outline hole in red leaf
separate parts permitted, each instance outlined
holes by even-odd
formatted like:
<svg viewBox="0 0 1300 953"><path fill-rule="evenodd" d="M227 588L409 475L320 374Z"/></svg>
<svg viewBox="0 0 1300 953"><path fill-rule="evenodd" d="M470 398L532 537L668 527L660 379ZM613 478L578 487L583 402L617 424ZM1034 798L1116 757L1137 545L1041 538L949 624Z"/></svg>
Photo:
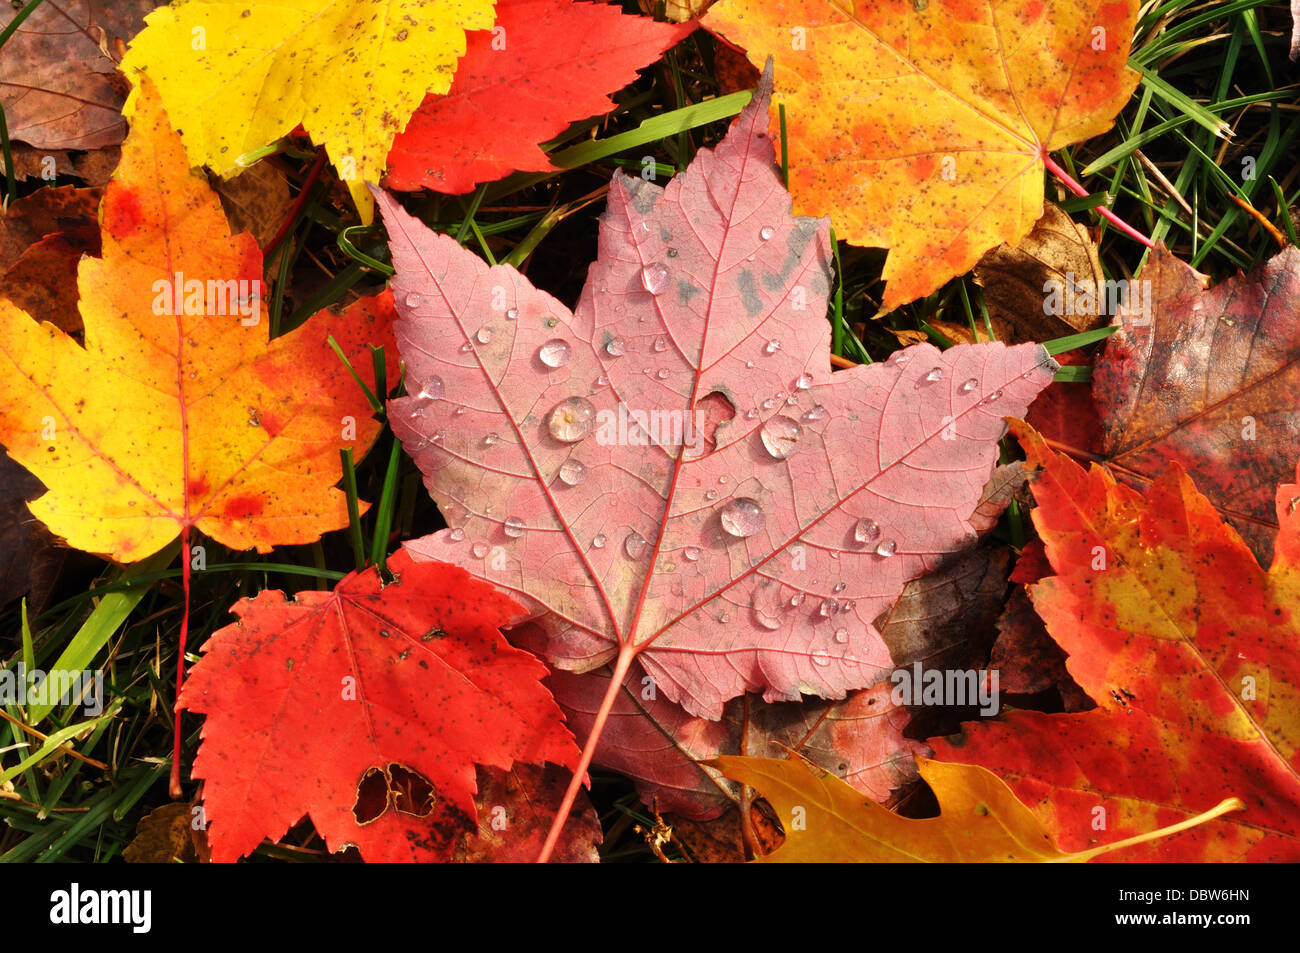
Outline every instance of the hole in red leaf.
<svg viewBox="0 0 1300 953"><path fill-rule="evenodd" d="M694 410L693 433L695 440L693 457L699 457L711 452L716 448L716 432L718 427L736 416L736 408L729 398L719 391L711 391L696 402Z"/></svg>
<svg viewBox="0 0 1300 953"><path fill-rule="evenodd" d="M359 825L364 826L377 820L389 809L415 817L427 817L433 812L436 801L435 788L424 776L398 763L391 763L385 768L371 767L366 770L358 783L353 813Z"/></svg>

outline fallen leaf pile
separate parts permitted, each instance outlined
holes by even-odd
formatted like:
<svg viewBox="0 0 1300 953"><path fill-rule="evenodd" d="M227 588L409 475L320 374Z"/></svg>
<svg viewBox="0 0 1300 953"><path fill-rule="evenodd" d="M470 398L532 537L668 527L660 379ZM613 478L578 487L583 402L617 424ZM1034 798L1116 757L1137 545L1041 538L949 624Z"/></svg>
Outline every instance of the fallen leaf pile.
<svg viewBox="0 0 1300 953"><path fill-rule="evenodd" d="M171 771L171 804L141 801L123 857L132 862L232 862L258 854L383 862L596 862L634 846L659 861L872 862L1300 861L1300 253L1292 246L1214 284L1156 241L1122 281L1113 250L1071 205L1046 202L1045 172L1082 191L1052 154L1110 131L1144 75L1127 64L1144 29L1136 1L709 0L629 7L578 0L53 1L0 13L0 102L7 131L0 262L0 606L16 623L5 671L40 660L108 671L110 709L74 726L72 708L4 703L0 796L41 811L66 753L97 783L128 787L108 764L72 749L108 737L134 763ZM132 705L147 730L171 722L172 761L124 739Z"/></svg>

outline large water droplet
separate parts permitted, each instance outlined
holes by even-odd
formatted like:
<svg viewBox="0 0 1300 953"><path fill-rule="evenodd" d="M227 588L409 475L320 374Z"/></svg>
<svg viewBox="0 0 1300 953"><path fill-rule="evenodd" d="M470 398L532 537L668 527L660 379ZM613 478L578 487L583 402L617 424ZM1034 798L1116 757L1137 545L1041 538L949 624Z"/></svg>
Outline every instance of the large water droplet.
<svg viewBox="0 0 1300 953"><path fill-rule="evenodd" d="M824 667L830 665L830 659L828 654L822 650L818 650L813 653L812 660L816 665Z"/></svg>
<svg viewBox="0 0 1300 953"><path fill-rule="evenodd" d="M626 353L625 342L620 338L613 338L605 344L605 352L612 357L621 357Z"/></svg>
<svg viewBox="0 0 1300 953"><path fill-rule="evenodd" d="M596 412L593 404L585 398L574 396L560 401L552 410L548 419L548 430L553 438L564 443L575 443L590 435L594 429Z"/></svg>
<svg viewBox="0 0 1300 953"><path fill-rule="evenodd" d="M837 612L839 607L837 601L833 599L828 598L823 600L818 609L818 614L823 617L829 617Z"/></svg>
<svg viewBox="0 0 1300 953"><path fill-rule="evenodd" d="M897 545L893 539L884 539L876 546L876 553L883 557L891 557L896 553Z"/></svg>
<svg viewBox="0 0 1300 953"><path fill-rule="evenodd" d="M475 336L476 341L480 344L485 344L489 343L492 337L492 330L486 326L482 326L477 332Z"/></svg>
<svg viewBox="0 0 1300 953"><path fill-rule="evenodd" d="M607 539L604 533L601 533L592 538L592 544L593 548L599 549L605 546Z"/></svg>
<svg viewBox="0 0 1300 953"><path fill-rule="evenodd" d="M508 537L517 538L524 536L525 528L523 521L517 517L512 516L506 519L504 523L503 530Z"/></svg>
<svg viewBox="0 0 1300 953"><path fill-rule="evenodd" d="M584 464L575 459L567 459L562 463L558 473L560 480L567 485L575 486L581 483L586 479L587 469Z"/></svg>
<svg viewBox="0 0 1300 953"><path fill-rule="evenodd" d="M972 377L962 383L959 388L959 393L968 393L973 390L978 386L978 381L976 378Z"/></svg>
<svg viewBox="0 0 1300 953"><path fill-rule="evenodd" d="M635 531L632 531L625 537L623 546L625 554L632 559L638 559L644 554L647 547L647 542L645 538Z"/></svg>
<svg viewBox="0 0 1300 953"><path fill-rule="evenodd" d="M833 638L836 643L845 644L848 642L848 631L844 628L840 628L835 630Z"/></svg>
<svg viewBox="0 0 1300 953"><path fill-rule="evenodd" d="M645 290L654 295L659 295L667 289L670 283L670 272L666 265L656 262L644 267L641 272L641 281Z"/></svg>
<svg viewBox="0 0 1300 953"><path fill-rule="evenodd" d="M854 537L856 541L863 544L867 544L877 539L880 534L880 530L879 526L875 521L868 519L859 519L854 526Z"/></svg>
<svg viewBox="0 0 1300 953"><path fill-rule="evenodd" d="M789 605L796 608L803 604L807 595L802 592L795 592L790 598Z"/></svg>
<svg viewBox="0 0 1300 953"><path fill-rule="evenodd" d="M683 549L683 555L686 560L692 562L698 561L701 555L701 548L693 545L692 546L688 546Z"/></svg>
<svg viewBox="0 0 1300 953"><path fill-rule="evenodd" d="M795 452L800 441L802 430L798 422L784 415L777 415L767 420L760 429L762 443L770 456L776 459L785 459Z"/></svg>
<svg viewBox="0 0 1300 953"><path fill-rule="evenodd" d="M775 235L775 229L771 226L763 226L760 230L759 236L762 241L768 241Z"/></svg>
<svg viewBox="0 0 1300 953"><path fill-rule="evenodd" d="M806 390L811 387L813 380L812 375L808 373L803 373L797 379L794 385L797 390Z"/></svg>
<svg viewBox="0 0 1300 953"><path fill-rule="evenodd" d="M781 347L780 341L777 339L769 339L763 347L764 354L770 355L776 353Z"/></svg>
<svg viewBox="0 0 1300 953"><path fill-rule="evenodd" d="M565 365L569 362L571 355L571 350L569 345L565 340L557 338L549 340L540 346L537 353L539 360L548 367L557 368Z"/></svg>
<svg viewBox="0 0 1300 953"><path fill-rule="evenodd" d="M506 319L512 321L517 320L519 316L519 312L517 308L511 308L506 311L505 315Z"/></svg>
<svg viewBox="0 0 1300 953"><path fill-rule="evenodd" d="M936 382L942 379L944 375L943 368L935 366L925 376L925 380L928 382Z"/></svg>
<svg viewBox="0 0 1300 953"><path fill-rule="evenodd" d="M471 548L472 555L476 558L481 559L487 556L490 548L486 542L478 541L473 544Z"/></svg>
<svg viewBox="0 0 1300 953"><path fill-rule="evenodd" d="M416 293L408 293L405 297L405 303L408 308L416 308L421 304L422 300L421 296Z"/></svg>
<svg viewBox="0 0 1300 953"><path fill-rule="evenodd" d="M438 400L444 396L445 389L443 380L437 376L431 376L424 384L417 396L422 399Z"/></svg>
<svg viewBox="0 0 1300 953"><path fill-rule="evenodd" d="M661 353L665 351L668 345L665 337L659 335L653 343L653 351L657 353Z"/></svg>
<svg viewBox="0 0 1300 953"><path fill-rule="evenodd" d="M457 527L458 528L451 529L449 533L449 538L453 541L460 542L466 537L463 528Z"/></svg>
<svg viewBox="0 0 1300 953"><path fill-rule="evenodd" d="M721 510L720 517L722 528L730 535L741 538L748 537L760 531L765 524L765 517L758 502L748 497L738 497L725 504Z"/></svg>

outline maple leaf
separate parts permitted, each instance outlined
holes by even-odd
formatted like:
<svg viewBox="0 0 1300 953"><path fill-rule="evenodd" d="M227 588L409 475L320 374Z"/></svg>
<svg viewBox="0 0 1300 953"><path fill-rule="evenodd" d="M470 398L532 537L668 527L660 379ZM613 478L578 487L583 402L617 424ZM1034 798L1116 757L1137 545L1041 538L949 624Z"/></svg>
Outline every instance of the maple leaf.
<svg viewBox="0 0 1300 953"><path fill-rule="evenodd" d="M1086 472L1021 424L1017 430L1031 464L1045 468L1034 484L1033 518L1056 574L1029 588L1034 605L1054 640L1067 654L1067 671L1099 707L1088 712L1052 715L1019 710L996 722L978 722L957 739L930 739L937 758L986 766L1004 778L1068 850L1089 846L1095 818L1105 817L1105 830L1119 837L1186 819L1228 796L1241 797L1247 809L1160 845L1132 848L1116 860L1300 860L1300 750L1296 700L1300 687L1300 572L1283 558L1267 573L1176 463L1141 496L1095 465Z"/></svg>
<svg viewBox="0 0 1300 953"><path fill-rule="evenodd" d="M1039 346L983 345L940 351L925 344L898 353L890 362L829 374L829 326L823 319L830 280L827 222L793 218L763 126L771 74L716 151L704 151L665 188L619 174L613 178L594 263L576 313L535 288L510 266L490 267L448 237L436 235L381 193L396 272L392 284L401 319L397 330L410 396L389 403L389 419L446 517L450 528L405 545L418 558L452 561L514 594L548 633L547 656L557 667L584 672L614 660L617 686L636 656L661 692L693 714L718 719L727 699L758 689L767 701L796 700L805 693L837 698L879 679L892 662L871 622L912 579L975 538L971 518L994 463L1004 415L1026 407L1057 367Z"/></svg>
<svg viewBox="0 0 1300 953"><path fill-rule="evenodd" d="M122 41L138 30L145 14L156 6L156 0L42 0L5 42L0 60L0 103L3 107L9 136L42 150L90 150L121 143L127 129L120 113L126 85L116 73L116 64L105 52L113 41ZM10 26L24 5L5 4L0 11L0 29Z"/></svg>
<svg viewBox="0 0 1300 953"><path fill-rule="evenodd" d="M920 775L932 789L942 812L937 818L904 818L867 799L834 776L794 761L723 756L713 762L729 776L754 787L769 800L787 828L786 839L775 851L757 860L765 862L792 863L931 862L1081 862L1125 846L1129 840L1068 854L1056 847L1044 826L996 775L979 767L918 759ZM1240 801L1230 800L1188 823L1138 835L1130 840L1139 843L1173 833L1240 807Z"/></svg>
<svg viewBox="0 0 1300 953"><path fill-rule="evenodd" d="M1002 242L1015 246L1042 214L1047 153L1105 132L1140 78L1125 66L1139 6L1134 0L1087 4L1078 0L1010 0L850 3L845 0L719 0L702 19L706 27L745 48L756 66L770 55L777 59L773 135L779 128L775 107L785 105L791 192L799 213L833 214L837 236L855 244L888 248L882 312L933 292L951 278L969 271L985 251Z"/></svg>
<svg viewBox="0 0 1300 953"><path fill-rule="evenodd" d="M573 121L610 110L612 103L606 94L634 80L637 71L689 34L695 27L658 23L643 17L624 15L614 6L565 0L497 0L497 25L490 31L472 31L448 93L427 97L392 144L385 184L394 189L410 190L425 187L444 193L460 193L515 170L550 170L551 162L536 144L564 130ZM492 135L483 135L483 116L492 116Z"/></svg>
<svg viewBox="0 0 1300 953"><path fill-rule="evenodd" d="M309 542L348 523L346 497L332 485L341 477L339 449L348 446L363 454L380 431L365 397L326 343L331 334L371 385L374 379L366 344L386 345L391 376L396 377L390 296L360 299L340 315L322 313L270 343L260 304L261 255L250 235L231 236L219 203L204 179L191 173L179 140L154 96L146 91L101 208L103 258L82 258L78 278L86 347L49 324L38 325L14 305L0 299L0 443L50 489L30 510L71 546L127 563L146 558L192 528L234 549Z"/></svg>
<svg viewBox="0 0 1300 953"><path fill-rule="evenodd" d="M146 72L157 85L174 123L182 132L191 162L207 165L224 177L240 172L240 157L280 138L301 124L314 142L324 146L368 222L371 206L363 182L380 180L389 146L427 93L447 93L459 58L465 51L467 30L486 30L493 24L493 0L443 0L435 4L414 0L305 0L289 4L271 0L188 0L153 12L131 44L121 67L135 82L136 71Z"/></svg>
<svg viewBox="0 0 1300 953"><path fill-rule="evenodd" d="M392 836L435 810L458 833L456 818L475 819L476 764L509 770L516 761L574 766L578 752L553 699L540 682L547 668L531 654L508 645L497 626L519 606L458 568L438 563L414 563L401 551L387 562L397 580L383 585L375 568L348 575L331 592L305 591L288 600L280 591L265 591L232 607L241 620L220 630L208 640L180 699L182 708L207 714L193 775L204 780L204 802L213 861L231 861L250 852L265 838L276 839L307 814L332 851L354 842L369 859L409 859L447 854L453 844L432 828L415 840ZM360 823L354 810L359 784L379 778L387 780L391 807ZM400 773L425 779L424 796L401 801L402 786L394 779Z"/></svg>
<svg viewBox="0 0 1300 953"><path fill-rule="evenodd" d="M760 689L767 700L797 700L802 692L835 697L873 682L891 661L871 623L907 583L974 539L971 517L993 466L1004 414L1027 405L1056 367L1038 346L913 347L886 363L829 374L829 327L822 318L829 282L826 222L793 218L759 118L767 96L763 88L716 151L703 153L666 188L620 175L614 179L600 234L600 252L575 314L505 265L491 268L448 237L436 235L383 195L380 199L394 255L399 347L407 364L409 396L390 403L390 419L451 527L406 545L418 558L450 560L520 596L550 635L547 653L560 668L589 671L631 648L662 692L692 713L717 719L727 698Z"/></svg>
<svg viewBox="0 0 1300 953"><path fill-rule="evenodd" d="M1295 409L1300 405L1300 250L1289 246L1249 276L1235 276L1205 292L1199 274L1160 247L1152 255L1114 323L1118 324L1093 372L1093 396L1102 417L1105 461L1119 478L1140 484L1149 483L1175 461L1194 475L1197 485L1267 563L1277 525L1273 500L1277 483L1289 478L1300 451L1300 427Z"/></svg>

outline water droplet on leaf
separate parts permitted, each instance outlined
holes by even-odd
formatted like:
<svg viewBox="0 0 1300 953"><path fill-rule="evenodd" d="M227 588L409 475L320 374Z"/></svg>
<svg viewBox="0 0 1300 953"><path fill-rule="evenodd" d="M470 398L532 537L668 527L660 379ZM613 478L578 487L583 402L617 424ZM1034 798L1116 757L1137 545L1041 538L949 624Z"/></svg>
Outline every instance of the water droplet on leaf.
<svg viewBox="0 0 1300 953"><path fill-rule="evenodd" d="M580 461L573 459L567 459L562 463L558 474L561 481L570 486L576 486L585 480L587 473L587 468Z"/></svg>
<svg viewBox="0 0 1300 953"><path fill-rule="evenodd" d="M548 419L548 430L555 440L565 443L576 443L591 434L595 427L596 410L593 404L584 398L574 396L560 401L552 410Z"/></svg>
<svg viewBox="0 0 1300 953"><path fill-rule="evenodd" d="M565 365L570 361L571 351L569 344L562 339L555 338L548 341L541 345L537 353L539 360L548 367L557 368Z"/></svg>
<svg viewBox="0 0 1300 953"><path fill-rule="evenodd" d="M760 531L765 524L765 517L757 501L747 497L739 497L728 502L721 510L720 517L722 528L730 535L741 538L749 537Z"/></svg>
<svg viewBox="0 0 1300 953"><path fill-rule="evenodd" d="M670 283L670 270L661 263L656 262L645 266L641 272L641 281L645 290L654 295L659 295L667 289Z"/></svg>
<svg viewBox="0 0 1300 953"><path fill-rule="evenodd" d="M761 440L769 455L776 459L785 459L795 452L800 441L802 429L797 421L783 415L778 415L767 420L760 429Z"/></svg>

